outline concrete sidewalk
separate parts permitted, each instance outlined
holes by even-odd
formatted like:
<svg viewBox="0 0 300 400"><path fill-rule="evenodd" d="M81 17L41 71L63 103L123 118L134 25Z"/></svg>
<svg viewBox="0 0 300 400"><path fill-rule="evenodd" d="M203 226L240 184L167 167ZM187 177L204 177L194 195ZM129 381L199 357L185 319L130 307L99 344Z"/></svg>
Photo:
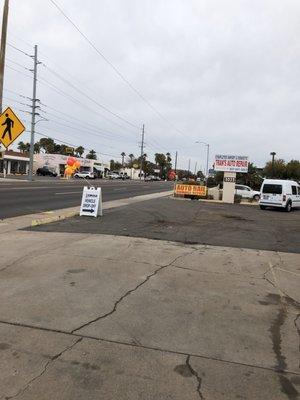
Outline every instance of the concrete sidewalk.
<svg viewBox="0 0 300 400"><path fill-rule="evenodd" d="M298 399L300 390L299 351L299 303L300 261L299 254L186 244L164 241L97 234L18 231L12 229L0 234L1 243L0 280L0 354L0 399L37 400L108 400L223 399L275 400Z"/></svg>

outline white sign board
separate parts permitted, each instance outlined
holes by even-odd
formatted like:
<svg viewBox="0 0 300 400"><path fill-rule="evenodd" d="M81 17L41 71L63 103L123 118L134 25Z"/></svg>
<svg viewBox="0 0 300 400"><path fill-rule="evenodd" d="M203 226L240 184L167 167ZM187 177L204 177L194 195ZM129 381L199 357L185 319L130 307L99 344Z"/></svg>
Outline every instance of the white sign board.
<svg viewBox="0 0 300 400"><path fill-rule="evenodd" d="M80 216L94 216L92 217L102 216L102 195L101 188L87 187L85 186L83 190L82 200L81 205L80 212Z"/></svg>
<svg viewBox="0 0 300 400"><path fill-rule="evenodd" d="M248 171L249 161L249 157L247 156L229 155L216 155L215 158L214 169L215 171L232 172L247 173Z"/></svg>

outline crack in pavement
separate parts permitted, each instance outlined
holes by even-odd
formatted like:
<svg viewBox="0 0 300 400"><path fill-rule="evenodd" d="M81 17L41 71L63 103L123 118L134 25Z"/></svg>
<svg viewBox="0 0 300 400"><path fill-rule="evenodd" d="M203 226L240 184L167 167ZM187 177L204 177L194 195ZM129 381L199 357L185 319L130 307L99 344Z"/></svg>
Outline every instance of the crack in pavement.
<svg viewBox="0 0 300 400"><path fill-rule="evenodd" d="M204 400L203 393L202 395L201 389L202 383L202 379L198 374L196 370L194 370L190 362L191 355L188 355L186 360L186 364L191 373L196 379L198 383L197 388L196 390L198 394L200 399L203 400Z"/></svg>
<svg viewBox="0 0 300 400"><path fill-rule="evenodd" d="M108 317L113 314L117 310L118 306L124 299L137 290L147 282L161 271L166 268L171 266L179 259L187 256L196 251L194 250L186 254L178 256L172 261L166 265L161 266L158 268L153 272L151 274L147 275L145 279L141 282L134 288L129 290L116 301L112 310L89 321L76 328L71 331L72 334L100 320Z"/></svg>
<svg viewBox="0 0 300 400"><path fill-rule="evenodd" d="M71 345L67 347L59 353L55 355L48 361L46 363L42 370L38 375L33 378L21 389L14 395L5 397L5 400L15 399L16 398L20 395L25 393L33 382L34 382L38 379L43 375L44 375L48 368L51 363L56 360L60 357L66 352L72 349L76 345L84 339L82 337L77 340Z"/></svg>
<svg viewBox="0 0 300 400"><path fill-rule="evenodd" d="M46 332L50 332L56 334L61 334L79 338L83 339L87 339L94 340L100 342L110 343L132 347L136 347L144 349L156 351L171 354L182 355L187 356L188 354L184 351L168 349L160 347L151 346L149 345L137 344L130 342L99 337L84 334L74 333L67 331L44 327L31 325L22 323L12 322L0 320L0 324L23 328L28 329L38 330ZM264 366L256 364L252 364L210 356L194 353L189 355L192 357L219 362L231 365L244 366L272 372L278 373L277 369L273 367ZM296 376L300 377L300 373L292 370L286 370L282 372Z"/></svg>
<svg viewBox="0 0 300 400"><path fill-rule="evenodd" d="M229 276L227 275L234 276L241 276L242 274L243 273L227 272L213 271L197 269L192 268L188 267L184 267L176 265L173 265L173 268L181 269L195 272L200 273L209 274L224 275ZM255 277L251 275L247 276L251 279L257 280L261 280L264 278L259 277ZM247 282L249 281L245 281L243 282Z"/></svg>
<svg viewBox="0 0 300 400"><path fill-rule="evenodd" d="M60 244L46 251L45 252L45 248L41 248L34 250L27 254L22 256L17 259L13 261L9 264L0 269L0 272L2 272L14 266L23 261L25 261L32 258L33 257L41 255L41 252L44 251L43 255L44 254L45 255L53 251L66 247L66 246L65 242L64 244ZM84 240L84 239L89 237L91 235L88 235L83 238L77 239L72 242L72 244L77 242L78 241Z"/></svg>
<svg viewBox="0 0 300 400"><path fill-rule="evenodd" d="M289 313L288 306L290 305L299 311L300 307L300 304L295 300L282 291L278 284L274 270L274 266L269 262L269 269L263 274L263 278L273 286L278 292L278 303L280 306L276 318L273 320L269 330L271 334L273 349L277 362L276 369L279 373L278 377L280 382L281 390L290 400L294 400L298 399L299 393L291 381L285 375L285 371L287 368L287 362L282 350L282 335L281 330ZM296 321L300 315L298 312L294 322L299 338L300 340L300 331ZM274 281L272 281L266 276L268 272L272 273ZM299 345L298 349L300 349Z"/></svg>

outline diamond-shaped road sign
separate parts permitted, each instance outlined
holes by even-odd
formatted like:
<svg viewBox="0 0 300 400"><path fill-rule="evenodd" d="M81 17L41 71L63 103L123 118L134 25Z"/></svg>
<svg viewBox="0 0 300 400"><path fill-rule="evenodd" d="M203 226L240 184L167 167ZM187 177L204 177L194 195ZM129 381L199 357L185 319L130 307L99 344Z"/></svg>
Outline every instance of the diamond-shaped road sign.
<svg viewBox="0 0 300 400"><path fill-rule="evenodd" d="M25 127L16 115L11 108L8 107L0 116L0 140L6 149L23 133L26 128Z"/></svg>

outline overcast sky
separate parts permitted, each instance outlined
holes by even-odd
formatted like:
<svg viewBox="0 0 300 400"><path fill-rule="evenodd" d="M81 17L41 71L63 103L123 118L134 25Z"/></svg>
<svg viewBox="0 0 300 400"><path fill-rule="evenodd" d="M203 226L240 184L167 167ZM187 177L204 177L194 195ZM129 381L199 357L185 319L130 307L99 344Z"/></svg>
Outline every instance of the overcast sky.
<svg viewBox="0 0 300 400"><path fill-rule="evenodd" d="M47 66L39 65L38 98L46 105L41 107L49 121L37 123L37 131L72 144L95 149L105 161L123 152L138 155L141 126L145 124L146 152L151 160L155 152L179 152L179 167L186 168L190 157L192 170L196 162L205 167L205 146L194 143L198 140L210 143L211 149L211 164L216 153L249 155L252 162L261 167L270 157L269 152L275 151L278 157L288 160L300 157L300 40L300 4L298 0L87 0L55 0L105 56L164 118L161 117L142 100L88 44L75 29L59 12L49 0L10 0L8 43L32 55L34 43L39 47L39 59ZM8 45L5 81L4 103L13 107L26 122L31 116L18 110L30 109L15 101L25 102L18 94L31 97L32 91L31 73L22 67L32 68L32 60ZM81 94L61 79L62 78L78 88ZM120 118L105 111L99 104L103 105ZM29 135L25 134L20 139L28 142ZM30 123L25 123L30 130Z"/></svg>

